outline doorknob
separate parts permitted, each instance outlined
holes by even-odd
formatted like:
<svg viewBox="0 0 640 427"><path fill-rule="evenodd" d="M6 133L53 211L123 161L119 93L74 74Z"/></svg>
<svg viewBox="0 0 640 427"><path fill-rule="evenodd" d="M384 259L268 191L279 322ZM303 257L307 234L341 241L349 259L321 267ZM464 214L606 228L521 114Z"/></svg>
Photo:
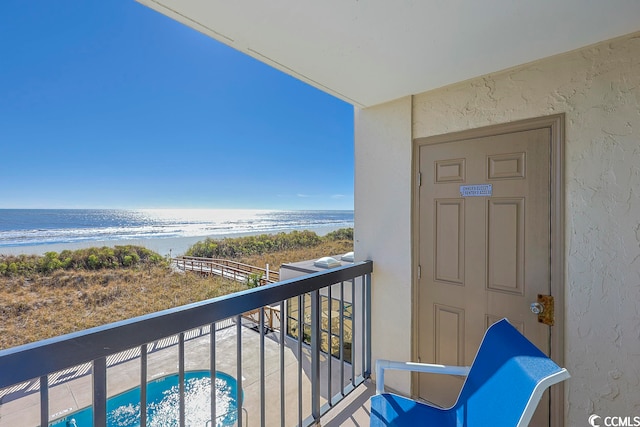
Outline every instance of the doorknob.
<svg viewBox="0 0 640 427"><path fill-rule="evenodd" d="M532 312L533 313L537 315L538 315L544 312L544 305L538 302L535 302L530 304L530 308Z"/></svg>
<svg viewBox="0 0 640 427"><path fill-rule="evenodd" d="M530 309L532 313L538 316L538 321L549 326L554 326L554 300L553 296L549 295L542 295L538 294L537 302L532 302L530 305Z"/></svg>

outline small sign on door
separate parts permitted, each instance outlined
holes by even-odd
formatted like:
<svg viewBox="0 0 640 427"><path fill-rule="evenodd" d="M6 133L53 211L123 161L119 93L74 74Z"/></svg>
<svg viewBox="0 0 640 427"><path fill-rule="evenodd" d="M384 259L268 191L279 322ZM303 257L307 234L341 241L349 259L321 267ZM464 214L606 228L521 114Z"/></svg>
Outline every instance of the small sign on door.
<svg viewBox="0 0 640 427"><path fill-rule="evenodd" d="M476 185L460 185L460 197L488 197L492 196L492 184L480 184Z"/></svg>

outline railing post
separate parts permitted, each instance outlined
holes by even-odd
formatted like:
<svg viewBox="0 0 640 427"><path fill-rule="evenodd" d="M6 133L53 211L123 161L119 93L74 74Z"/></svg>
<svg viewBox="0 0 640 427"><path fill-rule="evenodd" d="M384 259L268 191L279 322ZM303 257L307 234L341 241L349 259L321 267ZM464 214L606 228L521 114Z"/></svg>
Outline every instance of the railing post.
<svg viewBox="0 0 640 427"><path fill-rule="evenodd" d="M48 377L49 376L45 375L40 378L40 397L41 425L47 426L49 421L49 407L48 398L49 394L48 383Z"/></svg>
<svg viewBox="0 0 640 427"><path fill-rule="evenodd" d="M327 298L327 329L328 341L327 348L328 354L327 361L328 359L327 372L327 398L329 406L333 406L332 397L333 399L332 388L332 368L333 356L332 321L333 303L332 294L332 290L333 284L327 288L328 293Z"/></svg>
<svg viewBox="0 0 640 427"><path fill-rule="evenodd" d="M371 376L372 368L372 348L371 344L372 332L371 328L372 326L372 312L371 289L371 274L367 273L364 278L366 299L365 305L366 321L366 357L365 362L364 377L367 378Z"/></svg>
<svg viewBox="0 0 640 427"><path fill-rule="evenodd" d="M281 427L285 427L285 351L285 342L284 335L286 332L287 325L283 325L282 319L280 322L279 334L280 366L280 409ZM284 316L285 310L285 302L284 300L280 302L281 319L287 317Z"/></svg>
<svg viewBox="0 0 640 427"><path fill-rule="evenodd" d="M344 282L340 282L340 307L339 326L340 336L339 340L340 358L340 382L341 392L344 397L344 389L345 385L344 374L345 369L344 340L344 330L345 332L344 323L345 302L344 297Z"/></svg>
<svg viewBox="0 0 640 427"><path fill-rule="evenodd" d="M140 427L147 427L147 388L148 366L148 362L147 358L148 352L148 347L146 343L141 346L141 352L140 359L141 363L140 370L140 389L141 393L140 402Z"/></svg>
<svg viewBox="0 0 640 427"><path fill-rule="evenodd" d="M260 394L261 392L260 412L261 416L260 421L262 427L266 426L266 403L265 396L266 398L265 357L265 311L264 307L259 310L259 320L260 342L259 356L260 360Z"/></svg>
<svg viewBox="0 0 640 427"><path fill-rule="evenodd" d="M185 378L185 336L184 332L179 333L178 350L178 372L179 394L179 427L185 427L186 417L186 410L185 393L186 389Z"/></svg>
<svg viewBox="0 0 640 427"><path fill-rule="evenodd" d="M355 279L350 279L351 291L351 383L354 388L356 385L357 349L357 345L356 347L357 339L357 310L358 306L356 302Z"/></svg>
<svg viewBox="0 0 640 427"><path fill-rule="evenodd" d="M311 385L311 392L312 416L316 425L319 425L320 415L320 358L321 336L320 318L321 314L320 299L320 295L318 290L311 292L311 371L310 375Z"/></svg>
<svg viewBox="0 0 640 427"><path fill-rule="evenodd" d="M107 396L106 385L107 387L106 357L101 357L93 361L93 410L94 412L93 427L106 427L106 402Z"/></svg>
<svg viewBox="0 0 640 427"><path fill-rule="evenodd" d="M302 371L303 373L302 364L302 352L304 336L304 322L305 294L298 295L298 339L297 343L298 375L298 426L302 426L303 415L302 414L303 409L302 396Z"/></svg>
<svg viewBox="0 0 640 427"><path fill-rule="evenodd" d="M242 322L241 315L236 315L236 364L236 374L237 388L236 392L237 412L237 423L238 427L243 427L242 408L242 389L243 385L242 374Z"/></svg>
<svg viewBox="0 0 640 427"><path fill-rule="evenodd" d="M367 336L366 295L366 276L361 276L354 280L354 284L358 280L361 284L361 294L360 296L361 300L360 304L361 308L360 311L362 319L361 322L361 337L360 341L361 353L361 371L363 378L366 378L367 364L367 359L366 355L367 351Z"/></svg>
<svg viewBox="0 0 640 427"><path fill-rule="evenodd" d="M210 327L210 366L211 388L211 405L210 407L212 424L211 425L215 427L216 425L217 414L216 413L216 398L217 394L216 381L216 323L212 323Z"/></svg>

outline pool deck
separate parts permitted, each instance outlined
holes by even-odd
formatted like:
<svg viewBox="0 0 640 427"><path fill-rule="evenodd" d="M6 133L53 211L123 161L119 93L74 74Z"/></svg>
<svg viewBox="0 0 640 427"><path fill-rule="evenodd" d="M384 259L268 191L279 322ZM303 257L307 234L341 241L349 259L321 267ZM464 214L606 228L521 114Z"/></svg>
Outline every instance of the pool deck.
<svg viewBox="0 0 640 427"><path fill-rule="evenodd" d="M242 327L242 385L244 393L243 426L260 426L260 368L259 364L260 334L250 328ZM70 413L91 405L92 395L92 375L85 375L49 388L49 408L52 422ZM276 332L265 335L265 426L280 426L282 416L280 410L280 351ZM368 382L355 390L322 418L321 424L325 426L365 426L369 424L369 398L374 392L374 386ZM0 405L0 427L35 427L39 425L39 393L32 393ZM285 376L285 426L298 425L298 365L297 350L292 341L286 345L284 354ZM140 364L137 358L109 367L107 375L107 389L110 397L140 385ZM236 328L233 326L216 332L216 369L236 377ZM178 347L174 345L148 354L148 380L178 372ZM185 342L185 370L208 369L210 364L210 338L208 334ZM302 360L302 374L303 396L309 396L310 382L307 373L311 367L308 349L303 349ZM332 394L339 390L339 375L333 375ZM310 414L310 399L303 399L303 413ZM340 362L332 359L333 373L339 372ZM326 358L322 364L321 377L326 378ZM346 364L345 381L350 380L350 367ZM326 379L321 386L321 395L326 397Z"/></svg>

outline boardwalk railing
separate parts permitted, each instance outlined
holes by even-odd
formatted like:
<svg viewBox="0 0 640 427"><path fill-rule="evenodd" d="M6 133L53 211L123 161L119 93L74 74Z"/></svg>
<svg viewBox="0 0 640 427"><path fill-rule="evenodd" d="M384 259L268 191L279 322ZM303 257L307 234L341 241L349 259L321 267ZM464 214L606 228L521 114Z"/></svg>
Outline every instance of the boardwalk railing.
<svg viewBox="0 0 640 427"><path fill-rule="evenodd" d="M247 312L242 315L244 319L248 320L252 322L259 327L260 325L260 317L264 312L264 328L269 331L281 330L282 324L282 318L280 308L279 306L274 307L270 306L265 306L265 307Z"/></svg>
<svg viewBox="0 0 640 427"><path fill-rule="evenodd" d="M172 259L172 262L179 270L196 272L202 274L208 274L217 275L235 280L245 281L249 275L257 275L260 279L260 285L264 285L268 283L275 283L279 281L279 272L266 269L230 260L222 259L195 257L182 256Z"/></svg>
<svg viewBox="0 0 640 427"><path fill-rule="evenodd" d="M22 346L0 351L0 390L34 380L39 381L39 424L44 427L62 419L58 414L50 415L50 381L58 372L87 363L91 363L93 426L101 427L107 426L108 375L117 375L117 370L107 370L107 359L119 353L132 350L139 355L140 388L139 417L141 427L147 425L147 367L155 353L149 351L149 344L165 339L176 339L178 363L172 365L178 374L180 389L178 426L186 426L188 418L185 402L185 344L194 329L208 331L209 344L203 347L209 354L209 371L214 373L219 365L232 366L238 386L236 398L239 403L236 416L238 426L255 425L290 425L309 426L317 423L321 416L369 377L371 370L371 284L372 261L366 261L229 295ZM304 344L301 334L293 338L282 332L265 334L265 306L279 307L283 314L289 299L297 300L297 324L310 324L310 345ZM328 332L342 328L342 322L335 321L334 307L347 307L351 310L352 363L346 363L341 349L338 357L328 357L322 346ZM258 310L259 333L243 327L242 315ZM230 317L235 323L235 327L216 332L218 322L227 322ZM215 420L218 406L215 399L211 399L209 420ZM243 389L244 369L256 380ZM339 303L323 305L322 300L328 296ZM235 346L234 360L228 360L229 349ZM246 348L251 339L257 344L257 348ZM302 303L308 297L312 304ZM229 347L229 338L236 341ZM211 394L215 396L213 380Z"/></svg>

